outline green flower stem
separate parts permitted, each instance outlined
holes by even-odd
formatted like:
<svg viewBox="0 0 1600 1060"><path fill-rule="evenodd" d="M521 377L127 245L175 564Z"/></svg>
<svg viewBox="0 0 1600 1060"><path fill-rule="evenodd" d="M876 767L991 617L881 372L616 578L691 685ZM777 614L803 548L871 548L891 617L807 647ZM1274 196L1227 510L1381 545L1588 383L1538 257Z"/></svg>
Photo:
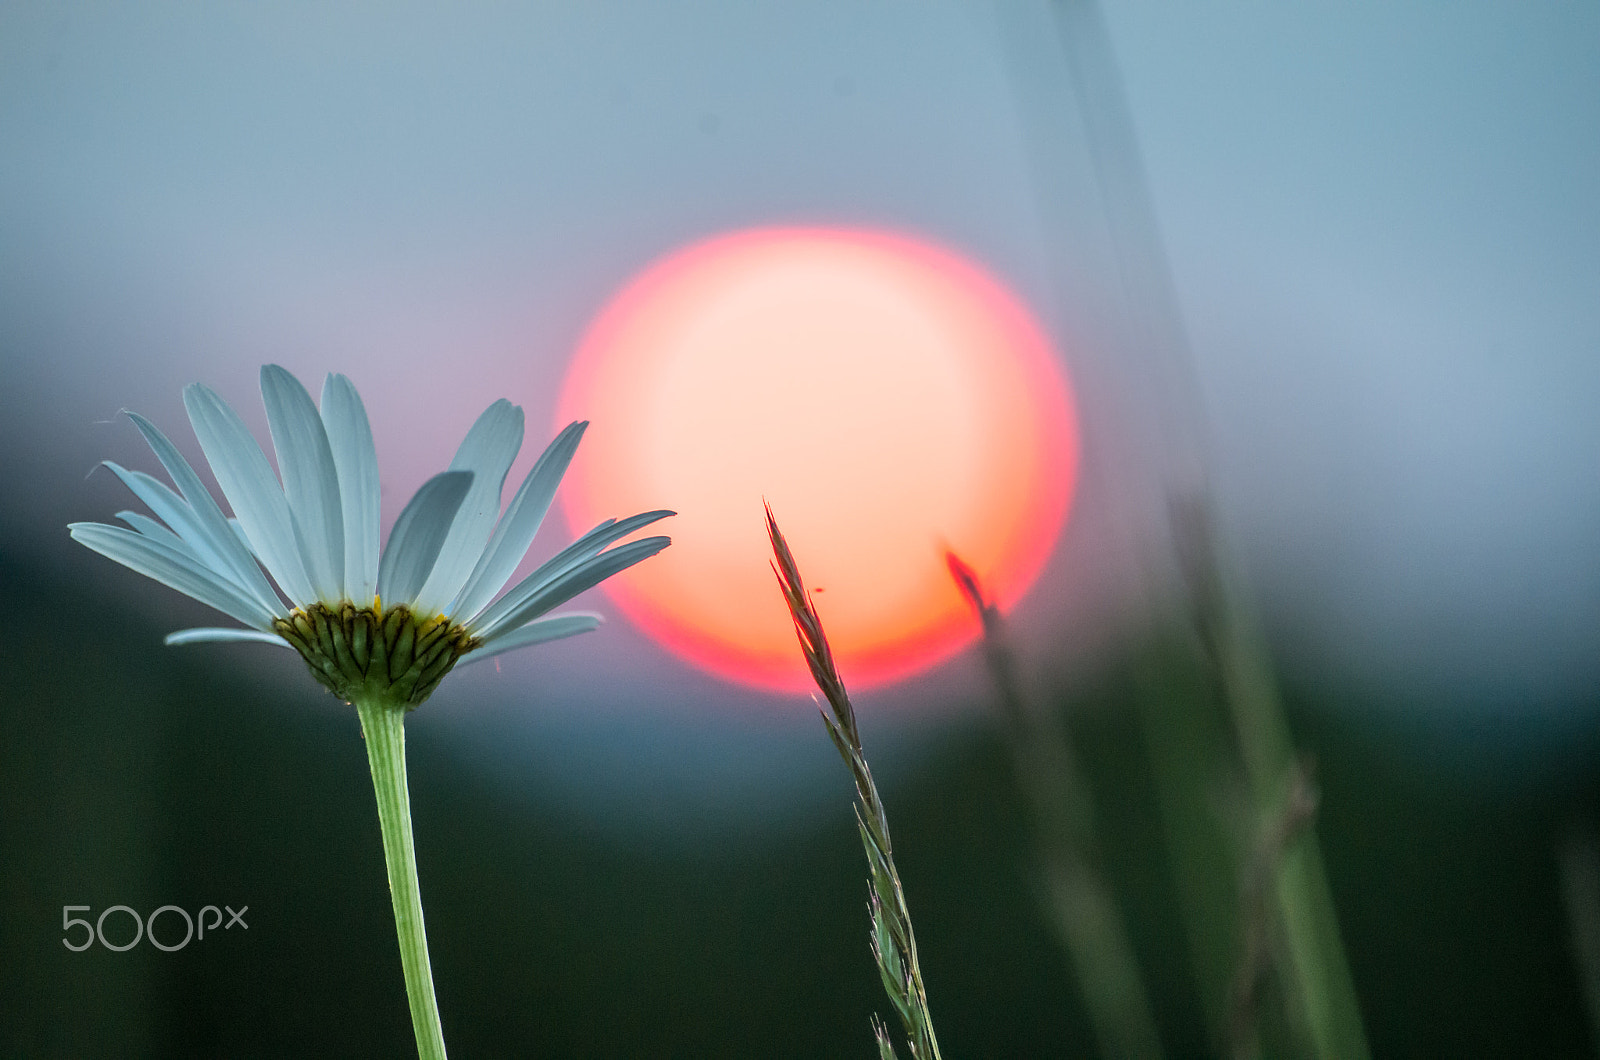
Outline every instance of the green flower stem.
<svg viewBox="0 0 1600 1060"><path fill-rule="evenodd" d="M405 761L404 736L405 705L395 704L380 696L358 698L356 704L362 725L373 781L406 987L420 1060L444 1060L446 1053L431 972L416 866Z"/></svg>

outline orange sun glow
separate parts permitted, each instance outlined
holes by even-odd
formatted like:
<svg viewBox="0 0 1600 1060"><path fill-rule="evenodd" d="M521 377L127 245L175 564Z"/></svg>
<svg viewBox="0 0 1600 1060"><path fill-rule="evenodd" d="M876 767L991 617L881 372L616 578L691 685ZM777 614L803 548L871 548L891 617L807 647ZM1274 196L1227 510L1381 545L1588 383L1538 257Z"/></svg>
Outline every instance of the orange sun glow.
<svg viewBox="0 0 1600 1060"><path fill-rule="evenodd" d="M975 639L976 621L952 582L942 556L951 549L971 565L1003 608L1014 604L1038 575L1065 520L1076 469L1077 433L1068 387L1048 340L1021 304L986 273L948 251L900 236L867 230L752 229L696 244L648 267L603 309L574 357L559 404L558 421L593 420L561 492L574 533L617 513L672 507L672 548L604 586L621 610L679 657L727 679L767 689L796 690L810 684L770 563L761 501L769 501L812 590L846 682L857 688L894 681L948 657Z"/></svg>

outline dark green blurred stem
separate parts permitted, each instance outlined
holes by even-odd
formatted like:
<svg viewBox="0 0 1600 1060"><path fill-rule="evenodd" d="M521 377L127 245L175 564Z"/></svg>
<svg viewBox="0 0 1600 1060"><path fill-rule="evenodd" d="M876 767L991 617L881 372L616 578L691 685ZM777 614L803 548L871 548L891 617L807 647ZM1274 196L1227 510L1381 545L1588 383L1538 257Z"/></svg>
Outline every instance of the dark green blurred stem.
<svg viewBox="0 0 1600 1060"><path fill-rule="evenodd" d="M1173 507L1180 553L1194 603L1196 623L1230 717L1249 792L1258 854L1265 836L1277 868L1263 870L1273 881L1276 927L1281 932L1284 954L1278 971L1316 1056L1328 1060L1364 1060L1369 1054L1354 986L1347 964L1310 810L1300 814L1308 779L1294 749L1266 652L1224 574L1204 506L1194 499ZM1250 1052L1235 1039L1236 1051ZM1280 842L1269 841L1283 829Z"/></svg>
<svg viewBox="0 0 1600 1060"><path fill-rule="evenodd" d="M1162 629L1141 676L1141 713L1171 857L1209 1023L1218 1040L1233 1040L1236 1021L1228 999L1246 933L1239 875L1255 860L1264 840L1282 820L1299 767L1261 643L1249 626L1206 538L1198 569L1206 586L1196 618L1214 681L1198 673L1193 629ZM1095 174L1128 311L1123 322L1133 355L1149 359L1141 399L1156 411L1154 432L1164 488L1205 494L1205 445L1189 346L1172 275L1164 251L1132 119L1105 20L1097 0L1056 0L1051 4L1090 164ZM1278 851L1269 911L1278 974L1316 1057L1364 1060L1368 1051L1315 834L1308 825ZM1241 772L1251 810L1246 828L1229 821L1216 804Z"/></svg>
<svg viewBox="0 0 1600 1060"><path fill-rule="evenodd" d="M1317 808L1317 797L1308 768L1297 773L1286 803L1277 820L1268 822L1251 849L1241 886L1240 909L1242 940L1231 995L1230 1051L1235 1060L1247 1060L1261 1053L1262 996L1271 979L1277 903L1275 897L1278 873L1286 851L1313 819Z"/></svg>
<svg viewBox="0 0 1600 1060"><path fill-rule="evenodd" d="M1073 966L1103 1056L1155 1059L1162 1056L1160 1039L1124 919L1113 892L1095 865L1098 857L1092 797L1059 718L1030 710L1022 695L1015 657L1003 632L1002 615L986 598L974 572L952 552L945 557L956 584L974 608L982 625L984 658L995 685L1018 780L1034 816L1044 875L1044 899L1051 922Z"/></svg>
<svg viewBox="0 0 1600 1060"><path fill-rule="evenodd" d="M1563 900L1568 920L1575 966L1584 994L1595 1050L1600 1055L1600 844L1593 833L1577 832L1568 837L1558 850Z"/></svg>
<svg viewBox="0 0 1600 1060"><path fill-rule="evenodd" d="M1228 998L1235 975L1241 921L1237 879L1242 859L1238 833L1219 806L1229 788L1235 759L1225 721L1206 682L1198 658L1179 630L1161 629L1141 651L1135 673L1138 717L1150 763L1150 773L1166 847L1166 861L1176 893L1191 964L1210 1035L1219 1044L1229 1039L1232 1020Z"/></svg>
<svg viewBox="0 0 1600 1060"><path fill-rule="evenodd" d="M444 1060L446 1054L431 973L416 867L405 762L404 731L405 706L392 704L379 696L357 701L374 786L405 983L420 1060Z"/></svg>

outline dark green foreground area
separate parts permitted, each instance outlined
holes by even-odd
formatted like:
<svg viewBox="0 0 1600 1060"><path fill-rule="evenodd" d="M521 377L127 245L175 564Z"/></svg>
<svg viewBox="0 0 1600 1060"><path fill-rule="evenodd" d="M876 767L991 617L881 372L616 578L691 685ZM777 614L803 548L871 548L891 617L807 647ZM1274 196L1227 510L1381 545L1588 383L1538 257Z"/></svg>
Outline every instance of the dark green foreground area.
<svg viewBox="0 0 1600 1060"><path fill-rule="evenodd" d="M369 779L354 710L286 714L269 688L245 687L205 652L163 653L140 623L102 610L88 593L0 563L10 627L0 646L0 1055L23 1057L406 1056L412 1047ZM413 736L409 757L419 859L446 1039L454 1056L873 1057L868 1016L886 1008L867 947L864 866L840 766L837 812L809 827L638 844L581 827L558 808L532 813L441 741ZM1323 712L1335 689L1290 689L1298 743L1315 754L1323 800L1319 831L1375 1056L1591 1056L1559 895L1554 847L1571 826L1600 821L1600 700L1519 722L1372 710ZM947 736L884 790L943 1050L948 1058L1093 1055L1075 987L1032 899L1028 829L999 735L980 729ZM1079 720L1077 741L1100 795L1106 862L1130 917L1169 1056L1211 1056L1190 977L1139 738L1127 711L1101 710ZM248 930L220 931L179 951L70 952L62 946L62 905L200 908L249 905ZM1123 680L1111 673L1094 699L1113 701Z"/></svg>

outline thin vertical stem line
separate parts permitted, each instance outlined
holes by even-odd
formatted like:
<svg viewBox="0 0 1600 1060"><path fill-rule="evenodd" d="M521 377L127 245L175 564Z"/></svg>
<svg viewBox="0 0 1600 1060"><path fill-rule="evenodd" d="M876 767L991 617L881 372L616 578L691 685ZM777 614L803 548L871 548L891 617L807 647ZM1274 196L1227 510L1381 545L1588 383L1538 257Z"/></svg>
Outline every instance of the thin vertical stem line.
<svg viewBox="0 0 1600 1060"><path fill-rule="evenodd" d="M356 702L363 730L373 781L405 983L420 1060L444 1060L446 1053L431 972L416 866L405 759L404 732L405 709L375 697Z"/></svg>

